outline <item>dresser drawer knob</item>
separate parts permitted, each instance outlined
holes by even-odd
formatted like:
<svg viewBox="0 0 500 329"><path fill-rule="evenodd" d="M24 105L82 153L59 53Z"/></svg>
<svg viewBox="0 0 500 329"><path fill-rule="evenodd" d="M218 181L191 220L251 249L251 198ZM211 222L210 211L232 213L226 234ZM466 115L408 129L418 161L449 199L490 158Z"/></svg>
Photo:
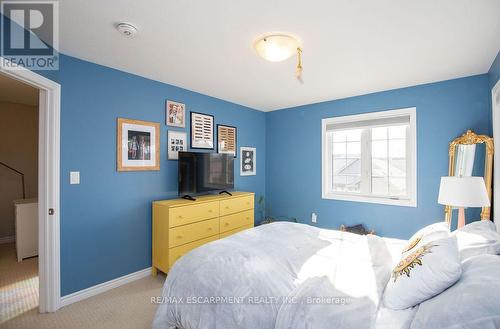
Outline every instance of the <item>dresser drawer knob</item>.
<svg viewBox="0 0 500 329"><path fill-rule="evenodd" d="M212 231L212 227L208 227L207 231L208 229L208 231Z"/></svg>
<svg viewBox="0 0 500 329"><path fill-rule="evenodd" d="M228 226L229 226L229 223L227 222L223 225Z"/></svg>
<svg viewBox="0 0 500 329"><path fill-rule="evenodd" d="M211 213L214 211L211 209L209 209L208 212Z"/></svg>
<svg viewBox="0 0 500 329"><path fill-rule="evenodd" d="M178 235L177 238L178 239L182 239L183 238L182 235Z"/></svg>
<svg viewBox="0 0 500 329"><path fill-rule="evenodd" d="M179 215L178 218L181 219L184 217L181 215Z"/></svg>
<svg viewBox="0 0 500 329"><path fill-rule="evenodd" d="M225 209L230 209L230 207L228 206L226 206Z"/></svg>

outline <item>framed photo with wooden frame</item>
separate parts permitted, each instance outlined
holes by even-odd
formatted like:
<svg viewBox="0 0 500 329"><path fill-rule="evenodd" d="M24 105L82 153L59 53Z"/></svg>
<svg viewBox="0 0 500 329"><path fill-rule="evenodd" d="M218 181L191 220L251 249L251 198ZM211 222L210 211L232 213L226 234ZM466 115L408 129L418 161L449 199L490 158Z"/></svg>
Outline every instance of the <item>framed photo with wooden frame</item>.
<svg viewBox="0 0 500 329"><path fill-rule="evenodd" d="M119 118L117 120L117 171L155 171L160 170L160 123Z"/></svg>
<svg viewBox="0 0 500 329"><path fill-rule="evenodd" d="M193 149L214 149L214 116L207 114L200 113L194 112L190 112L191 126L191 132L190 147Z"/></svg>
<svg viewBox="0 0 500 329"><path fill-rule="evenodd" d="M173 101L167 100L166 103L166 125L176 127L185 128L185 114L186 110L185 108L185 104Z"/></svg>
<svg viewBox="0 0 500 329"><path fill-rule="evenodd" d="M229 154L233 155L236 159L237 153L237 128L235 127L221 124L217 124L217 143L218 147L217 149L218 153Z"/></svg>

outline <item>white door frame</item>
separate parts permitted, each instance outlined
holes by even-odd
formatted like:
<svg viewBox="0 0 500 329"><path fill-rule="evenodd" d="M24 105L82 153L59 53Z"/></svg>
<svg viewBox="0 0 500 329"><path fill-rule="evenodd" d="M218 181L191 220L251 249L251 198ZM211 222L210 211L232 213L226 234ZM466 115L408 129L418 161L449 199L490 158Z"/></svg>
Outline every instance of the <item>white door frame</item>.
<svg viewBox="0 0 500 329"><path fill-rule="evenodd" d="M38 163L38 200L39 210L38 214L39 238L39 312L55 312L60 306L60 205L60 118L60 84L59 84L25 68L8 69L0 66L0 73L34 87L40 90L39 99L39 140ZM5 58L0 57L1 62L7 62Z"/></svg>
<svg viewBox="0 0 500 329"><path fill-rule="evenodd" d="M498 232L500 232L500 152L500 85L500 79L495 85L492 90L492 97L491 101L492 107L492 120L494 143L495 148L494 153L494 197L494 201L493 216Z"/></svg>

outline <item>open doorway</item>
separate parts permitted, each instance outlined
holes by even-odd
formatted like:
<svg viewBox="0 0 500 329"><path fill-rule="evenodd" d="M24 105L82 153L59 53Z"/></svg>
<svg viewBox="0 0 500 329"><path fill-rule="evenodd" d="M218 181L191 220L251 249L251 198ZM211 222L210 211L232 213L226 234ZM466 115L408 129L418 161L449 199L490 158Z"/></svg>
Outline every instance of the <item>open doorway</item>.
<svg viewBox="0 0 500 329"><path fill-rule="evenodd" d="M38 186L37 198L38 202L38 268L39 294L38 303L40 312L53 312L60 308L60 225L59 221L60 169L60 85L55 82L27 69L10 64L5 66L0 66L0 75L32 87L39 90L38 95ZM7 59L0 57L1 63L10 63ZM9 139L0 143L12 143L13 141Z"/></svg>
<svg viewBox="0 0 500 329"><path fill-rule="evenodd" d="M8 320L39 306L38 249L38 165L39 89L0 74L0 229L0 303L2 307L0 311L0 323Z"/></svg>

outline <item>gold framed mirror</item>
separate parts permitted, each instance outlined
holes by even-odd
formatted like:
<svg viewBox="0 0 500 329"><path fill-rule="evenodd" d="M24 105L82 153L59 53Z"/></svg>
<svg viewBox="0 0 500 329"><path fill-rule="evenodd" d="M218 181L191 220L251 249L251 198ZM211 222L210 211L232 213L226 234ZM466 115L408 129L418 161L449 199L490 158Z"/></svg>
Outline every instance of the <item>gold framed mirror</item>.
<svg viewBox="0 0 500 329"><path fill-rule="evenodd" d="M453 140L449 145L449 168L448 175L460 177L467 176L483 176L485 183L488 196L491 201L493 158L494 149L493 138L486 135L477 135L472 130L468 130L463 135ZM480 216L481 220L490 220L490 211L491 207L483 207ZM445 221L450 225L452 216L452 206L445 206ZM480 163L484 157L484 168Z"/></svg>

